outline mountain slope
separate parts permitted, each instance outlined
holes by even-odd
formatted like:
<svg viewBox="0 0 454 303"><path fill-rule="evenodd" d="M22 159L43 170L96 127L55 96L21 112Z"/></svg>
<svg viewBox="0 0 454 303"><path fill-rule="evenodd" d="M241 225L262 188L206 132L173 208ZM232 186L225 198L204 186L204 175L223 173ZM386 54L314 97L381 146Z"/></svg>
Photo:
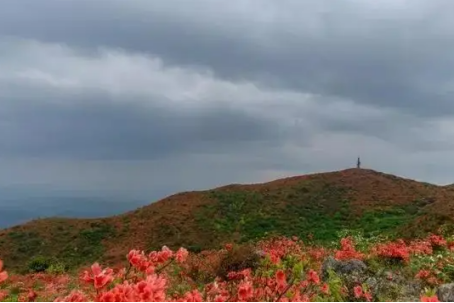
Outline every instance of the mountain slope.
<svg viewBox="0 0 454 303"><path fill-rule="evenodd" d="M33 221L26 224L0 231L0 257L13 268L20 269L33 256L41 255L57 259L70 266L77 266L98 260L109 263L123 261L128 250L132 248L150 250L166 245L170 247L184 246L194 250L218 247L225 242L253 240L273 233L306 237L311 234L317 240L325 241L334 240L337 232L343 229L361 229L367 234L380 233L413 236L436 229L445 223L451 223L454 213L454 191L443 187L401 178L391 175L363 169L349 169L343 171L292 177L260 184L246 185L229 185L207 191L187 192L177 194L120 216L91 220L54 218Z"/></svg>

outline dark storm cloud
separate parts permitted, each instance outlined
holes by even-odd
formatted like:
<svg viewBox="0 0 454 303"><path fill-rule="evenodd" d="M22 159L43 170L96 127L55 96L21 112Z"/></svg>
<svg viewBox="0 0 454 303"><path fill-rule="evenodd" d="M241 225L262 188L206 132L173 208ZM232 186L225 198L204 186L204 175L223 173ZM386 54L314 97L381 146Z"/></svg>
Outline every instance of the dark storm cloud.
<svg viewBox="0 0 454 303"><path fill-rule="evenodd" d="M429 137L422 136L425 122L415 117L394 112L385 112L369 107L359 107L354 103L315 95L308 100L304 94L253 86L248 84L222 81L207 74L199 74L196 70L174 69L156 63L152 57L138 56L126 53L102 52L95 58L72 51L67 48L33 42L29 43L12 39L10 48L4 47L4 55L0 60L6 68L0 75L0 118L0 133L3 138L0 144L0 157L33 157L50 159L97 160L142 160L159 159L192 153L254 153L265 148L274 148L292 144L302 148L311 146L315 137L325 134L354 134L378 138L405 148L427 150ZM270 165L275 161L268 158L263 163ZM418 125L418 133L408 130ZM435 148L441 148L445 143L439 141ZM279 166L290 167L281 160Z"/></svg>
<svg viewBox="0 0 454 303"><path fill-rule="evenodd" d="M95 172L87 163L81 176L67 179L65 184L83 184L95 180L90 186L96 187L105 178L105 188L126 184L124 179L114 179L114 160L131 161L162 160L161 170L175 162L181 171L191 164L201 183L212 180L213 171L207 169L204 174L199 166L232 161L217 168L236 178L248 172L251 179L264 170L287 172L344 167L345 161L360 152L376 158L377 165L388 164L389 155L453 150L449 119L453 113L452 90L454 65L451 18L452 1L346 1L256 1L174 1L2 0L0 7L0 160L17 165L24 158L33 158L35 167L52 167L46 177L50 184L62 180L59 167L81 167L79 160L113 160ZM130 175L146 176L158 164L149 164L131 166ZM16 179L24 180L26 165L21 167ZM199 162L190 162L194 154L200 155ZM64 165L54 159L74 162ZM207 153L220 158L207 158ZM2 181L10 178L5 172ZM409 166L422 162L420 158Z"/></svg>
<svg viewBox="0 0 454 303"><path fill-rule="evenodd" d="M105 93L88 92L73 96L50 92L46 93L23 87L23 92L2 103L0 137L0 156L33 157L53 159L126 160L146 160L163 158L178 154L202 152L225 152L231 150L241 150L246 145L254 145L254 142L267 141L274 134L278 143L276 123L257 118L240 111L221 107L191 113L154 106L131 105L126 102L115 102Z"/></svg>
<svg viewBox="0 0 454 303"><path fill-rule="evenodd" d="M163 58L168 64L209 66L218 76L228 79L249 79L267 84L330 96L344 97L359 103L391 108L423 117L448 116L454 113L451 86L454 66L452 37L454 33L450 12L454 7L451 1L435 1L373 2L346 1L341 4L334 4L330 1L261 1L255 2L163 1L95 1L24 0L20 1L3 1L0 13L0 34L38 39L42 41L66 43L88 51L104 46L151 53Z"/></svg>

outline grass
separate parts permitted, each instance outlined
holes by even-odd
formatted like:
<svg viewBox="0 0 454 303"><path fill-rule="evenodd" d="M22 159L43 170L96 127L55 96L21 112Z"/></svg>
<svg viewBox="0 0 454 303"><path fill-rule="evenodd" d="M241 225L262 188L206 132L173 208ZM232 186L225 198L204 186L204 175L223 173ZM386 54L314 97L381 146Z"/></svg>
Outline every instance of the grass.
<svg viewBox="0 0 454 303"><path fill-rule="evenodd" d="M272 213L273 203L260 193L256 192L242 191L212 191L207 196L215 202L204 207L200 212L196 213L196 219L201 229L211 229L216 236L221 238L227 235L238 235L236 239L241 242L259 238L274 230L278 227L278 223Z"/></svg>
<svg viewBox="0 0 454 303"><path fill-rule="evenodd" d="M10 245L12 249L11 257L13 261L20 260L28 259L37 254L39 254L44 244L44 239L37 233L33 232L15 231L11 231L8 235Z"/></svg>
<svg viewBox="0 0 454 303"><path fill-rule="evenodd" d="M321 241L331 241L336 239L336 231L348 227L350 214L349 209L349 202L346 196L347 190L341 187L324 184L319 185L307 182L292 188L286 194L286 202L276 201L276 195L265 195L259 192L252 192L244 190L230 191L212 191L209 196L216 201L203 209L197 216L198 222L205 228L213 229L218 235L240 233L240 242L258 239L273 233L282 235L306 237L310 235ZM314 189L314 185L319 187Z"/></svg>
<svg viewBox="0 0 454 303"><path fill-rule="evenodd" d="M409 223L419 215L423 206L427 205L427 201L421 199L404 206L395 206L381 207L367 211L358 216L353 214L352 206L348 197L349 189L327 183L320 183L306 182L290 189L286 194L286 203L278 203L262 193L244 190L226 191L211 191L208 196L216 202L204 207L196 216L201 228L213 230L217 237L222 238L228 235L240 234L237 240L244 242L267 236L271 233L287 236L298 236L304 238L311 236L315 241L325 243L338 240L338 231L345 229L358 230L366 236L373 236L379 234L392 237L398 233L399 229Z"/></svg>
<svg viewBox="0 0 454 303"><path fill-rule="evenodd" d="M104 223L93 223L90 228L80 230L78 235L72 242L67 244L61 252L57 255L57 259L62 260L68 267L75 267L84 264L89 263L101 258L105 252L105 248L102 242L109 237L115 237L115 230L111 225Z"/></svg>
<svg viewBox="0 0 454 303"><path fill-rule="evenodd" d="M31 271L36 272L43 271L54 264L58 264L60 267L69 268L75 268L81 265L88 264L96 260L101 259L105 251L104 240L115 237L115 230L110 224L101 222L94 222L86 227L76 228L72 228L56 225L51 229L47 228L45 233L25 231L17 228L9 232L4 240L4 246L12 253L4 255L3 259L9 264L12 264L11 268L22 273Z"/></svg>
<svg viewBox="0 0 454 303"><path fill-rule="evenodd" d="M354 228L362 231L367 236L373 236L378 234L394 236L399 228L407 224L417 216L412 211L408 211L407 207L390 207L381 210L377 210L366 212L358 219L356 221L353 226Z"/></svg>

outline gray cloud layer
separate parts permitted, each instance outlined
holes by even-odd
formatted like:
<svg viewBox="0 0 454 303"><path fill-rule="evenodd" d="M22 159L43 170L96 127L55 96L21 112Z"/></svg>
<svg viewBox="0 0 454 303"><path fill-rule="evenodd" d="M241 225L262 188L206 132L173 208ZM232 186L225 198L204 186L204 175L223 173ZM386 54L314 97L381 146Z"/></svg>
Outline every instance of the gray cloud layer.
<svg viewBox="0 0 454 303"><path fill-rule="evenodd" d="M308 172L341 169L354 165L357 155L362 154L366 166L432 182L451 183L454 179L454 162L450 161L454 150L453 53L453 1L320 1L213 1L209 0L173 1L3 0L0 5L0 162L0 185L44 185L56 189L111 191L121 189L141 192L153 198L153 191L205 188L232 182L252 182Z"/></svg>

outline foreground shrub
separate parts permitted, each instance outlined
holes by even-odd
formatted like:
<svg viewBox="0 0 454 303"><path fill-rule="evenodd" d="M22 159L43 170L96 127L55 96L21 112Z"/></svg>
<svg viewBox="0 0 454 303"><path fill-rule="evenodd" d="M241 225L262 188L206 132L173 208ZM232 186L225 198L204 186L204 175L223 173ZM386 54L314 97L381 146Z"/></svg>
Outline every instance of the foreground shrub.
<svg viewBox="0 0 454 303"><path fill-rule="evenodd" d="M410 250L403 240L396 240L398 241L381 244L376 245L373 249L374 254L378 256L383 258L392 263L404 262L408 262L410 257Z"/></svg>
<svg viewBox="0 0 454 303"><path fill-rule="evenodd" d="M261 241L255 245L226 245L224 249L216 251L203 251L198 254L190 253L184 248L174 251L164 246L161 250L148 253L132 249L126 256L127 264L124 268L114 269L96 263L82 270L79 277L64 274L64 265L57 263L49 264L45 258L37 257L29 264L35 273L21 276L7 274L0 260L0 301L62 301L69 302L92 301L110 302L143 301L274 301L384 301L407 300L437 301L436 288L442 283L453 282L445 268L454 265L454 254L442 237L432 236L407 244L403 241L370 243L370 249L358 251L352 237L343 237L336 249L308 246L296 238L274 238ZM322 269L322 263L328 259L347 265L376 262L376 271L366 270L356 271L356 275L348 276L342 275L331 269ZM424 288L418 288L419 282Z"/></svg>
<svg viewBox="0 0 454 303"><path fill-rule="evenodd" d="M5 271L3 271L3 262L4 261L0 260L0 283L1 283L7 280L8 276L7 272Z"/></svg>
<svg viewBox="0 0 454 303"><path fill-rule="evenodd" d="M65 273L67 269L64 263L56 262L51 264L50 265L46 270L47 273L52 274L61 274Z"/></svg>
<svg viewBox="0 0 454 303"><path fill-rule="evenodd" d="M51 261L48 259L42 256L36 256L29 261L28 266L29 271L33 273L42 272L46 271L51 265Z"/></svg>
<svg viewBox="0 0 454 303"><path fill-rule="evenodd" d="M235 246L227 249L225 254L222 258L216 271L216 276L217 276L223 279L226 279L229 273L232 272L240 271L244 269L250 269L255 270L259 265L261 258L260 254L254 246L250 245L243 245L241 246Z"/></svg>

